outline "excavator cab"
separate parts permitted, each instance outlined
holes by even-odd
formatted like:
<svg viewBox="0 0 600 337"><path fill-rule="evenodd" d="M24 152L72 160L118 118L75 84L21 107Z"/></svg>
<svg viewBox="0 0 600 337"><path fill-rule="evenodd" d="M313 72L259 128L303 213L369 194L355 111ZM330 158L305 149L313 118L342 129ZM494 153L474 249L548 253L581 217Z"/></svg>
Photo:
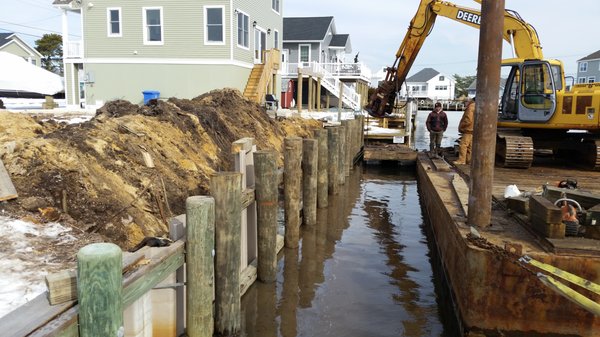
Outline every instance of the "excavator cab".
<svg viewBox="0 0 600 337"><path fill-rule="evenodd" d="M528 60L523 62L509 63L503 63L502 74L507 74L505 88L501 99L499 120L541 123L549 121L556 109L557 99L556 90L562 90L561 71L560 65L552 65L548 62L543 60Z"/></svg>

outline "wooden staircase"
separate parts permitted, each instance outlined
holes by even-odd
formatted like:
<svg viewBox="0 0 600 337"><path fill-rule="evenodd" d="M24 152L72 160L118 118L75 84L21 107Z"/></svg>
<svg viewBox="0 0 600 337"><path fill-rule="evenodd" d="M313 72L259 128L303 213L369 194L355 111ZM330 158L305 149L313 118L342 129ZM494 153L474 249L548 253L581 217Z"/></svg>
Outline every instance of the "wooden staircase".
<svg viewBox="0 0 600 337"><path fill-rule="evenodd" d="M264 103L265 96L268 92L268 88L272 85L273 76L280 67L280 52L277 48L263 51L263 57L264 63L255 65L252 70L249 77L245 88L243 94L244 97L250 100L260 104Z"/></svg>

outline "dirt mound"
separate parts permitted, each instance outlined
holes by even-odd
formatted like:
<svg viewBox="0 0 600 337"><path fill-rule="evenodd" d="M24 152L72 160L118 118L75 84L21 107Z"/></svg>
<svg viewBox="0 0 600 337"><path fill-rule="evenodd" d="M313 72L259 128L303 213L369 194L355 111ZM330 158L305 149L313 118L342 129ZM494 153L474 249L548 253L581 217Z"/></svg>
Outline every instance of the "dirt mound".
<svg viewBox="0 0 600 337"><path fill-rule="evenodd" d="M244 137L254 137L259 149L275 149L280 152L284 137L291 136L307 137L321 124L315 120L287 119L278 122L268 117L264 108L243 98L238 90L226 89L210 92L190 100L171 98L166 101L152 101L149 106L139 106L120 100L109 102L97 111L97 115L89 122L68 125L10 113L0 113L0 154L20 196L18 200L0 204L0 209L17 216L35 216L41 221L45 221L37 210L52 208L59 211L61 223L70 224L87 233L99 233L127 250L146 236L164 235L167 231L166 218L183 213L187 196L208 194L209 178L212 172L232 169L231 142Z"/></svg>

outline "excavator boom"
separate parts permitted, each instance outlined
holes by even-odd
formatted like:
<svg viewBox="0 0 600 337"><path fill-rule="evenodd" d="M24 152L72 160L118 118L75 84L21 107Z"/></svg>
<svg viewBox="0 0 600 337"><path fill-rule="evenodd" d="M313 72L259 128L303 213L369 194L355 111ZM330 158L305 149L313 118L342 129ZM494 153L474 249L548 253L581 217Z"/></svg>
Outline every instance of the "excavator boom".
<svg viewBox="0 0 600 337"><path fill-rule="evenodd" d="M436 0L422 0L416 13L411 21L407 32L396 54L396 58L392 66L387 68L386 77L371 97L366 108L370 115L377 117L382 117L393 112L396 94L400 89L425 40L433 27L438 15L446 17L466 25L479 29L481 18L480 10L458 6L449 2ZM526 22L514 11L506 10L504 17L504 31L503 38L513 46L517 57L525 59L542 59L543 56L538 36L534 28ZM473 0L480 4L482 0Z"/></svg>

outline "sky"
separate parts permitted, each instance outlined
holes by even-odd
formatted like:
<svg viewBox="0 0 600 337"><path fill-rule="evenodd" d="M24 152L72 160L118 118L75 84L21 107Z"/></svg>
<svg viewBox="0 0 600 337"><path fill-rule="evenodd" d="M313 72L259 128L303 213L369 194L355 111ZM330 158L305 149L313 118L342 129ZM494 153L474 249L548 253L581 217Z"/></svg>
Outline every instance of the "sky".
<svg viewBox="0 0 600 337"><path fill-rule="evenodd" d="M374 72L393 63L395 55L419 4L420 0L372 0L367 2L360 0L281 0L284 17L319 16L334 16L337 32L341 34L350 34L352 49L351 59L359 52L359 60L369 66ZM594 37L599 27L600 1L596 0L561 1L557 0L506 0L506 8L517 11L524 19L535 27L539 35L545 57L564 61L566 74L576 76L577 60L600 49L600 40ZM438 17L434 27L417 57L409 74L413 74L427 66L447 75L457 74L463 76L476 74L477 54L479 31L444 17ZM45 33L61 33L61 16L59 11L52 6L52 0L0 0L0 32L15 32L31 45ZM480 8L476 1L457 0L451 2L465 7ZM503 49L503 57L512 57L510 46L505 43ZM71 15L70 27L78 27L78 16ZM70 36L75 41L79 36Z"/></svg>

